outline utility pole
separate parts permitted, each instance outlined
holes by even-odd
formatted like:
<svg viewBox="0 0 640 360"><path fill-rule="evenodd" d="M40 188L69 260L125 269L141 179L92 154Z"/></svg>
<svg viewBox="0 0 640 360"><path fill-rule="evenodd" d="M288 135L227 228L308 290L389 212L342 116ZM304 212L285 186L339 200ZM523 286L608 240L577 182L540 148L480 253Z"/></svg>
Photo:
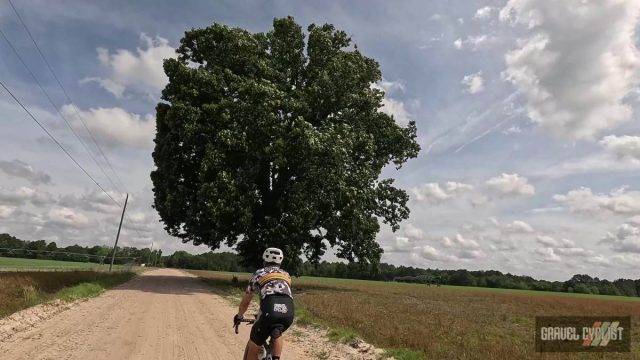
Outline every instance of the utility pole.
<svg viewBox="0 0 640 360"><path fill-rule="evenodd" d="M148 260L147 262L150 267L151 265L153 252L153 248L154 244L152 240L150 251L147 261Z"/></svg>
<svg viewBox="0 0 640 360"><path fill-rule="evenodd" d="M111 273L114 262L117 246L120 234L124 216L125 213L128 200L128 194L127 192L120 221L114 246L112 256L111 262L109 268L109 270Z"/></svg>

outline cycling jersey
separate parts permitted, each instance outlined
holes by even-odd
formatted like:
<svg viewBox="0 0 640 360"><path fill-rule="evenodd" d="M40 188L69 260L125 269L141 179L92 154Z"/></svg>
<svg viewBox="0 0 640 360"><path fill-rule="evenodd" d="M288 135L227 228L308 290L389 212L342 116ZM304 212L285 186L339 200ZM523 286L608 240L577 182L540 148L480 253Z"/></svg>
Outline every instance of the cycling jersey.
<svg viewBox="0 0 640 360"><path fill-rule="evenodd" d="M269 295L278 295L276 294L286 295L293 298L291 288L291 279L288 273L284 270L277 266L267 266L256 271L253 275L246 290L248 292L259 292L262 301Z"/></svg>

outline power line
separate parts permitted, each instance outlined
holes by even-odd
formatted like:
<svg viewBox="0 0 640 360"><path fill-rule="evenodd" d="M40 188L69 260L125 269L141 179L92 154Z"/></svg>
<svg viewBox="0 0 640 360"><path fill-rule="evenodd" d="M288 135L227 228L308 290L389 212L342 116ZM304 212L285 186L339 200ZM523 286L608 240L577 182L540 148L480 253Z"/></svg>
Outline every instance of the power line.
<svg viewBox="0 0 640 360"><path fill-rule="evenodd" d="M90 157L96 164L114 188L119 191L119 189L105 171L101 165L93 155L86 144L73 128L69 121L67 119L62 113L49 94L40 82L34 73L24 60L13 44L9 39L2 29L0 29L0 34L12 50L23 66L26 69L38 86L57 113L63 120L69 129L82 145Z"/></svg>
<svg viewBox="0 0 640 360"><path fill-rule="evenodd" d="M61 89L65 97L72 107L77 118L82 124L108 166L111 170L122 187L129 193L127 187L116 172L111 163L87 125L61 81L35 39L26 23L11 0L7 0L27 34L34 45L37 51L58 85ZM121 192L110 177L106 173L102 167L92 155L83 141L77 135L52 101L49 96L26 65L9 41L7 37L3 35L23 64L30 72L38 84L57 111L83 145L91 157L115 189ZM135 226L127 214L125 217L140 238L145 238ZM120 206L120 204L107 194L115 202Z"/></svg>
<svg viewBox="0 0 640 360"><path fill-rule="evenodd" d="M75 104L69 95L66 89L55 72L35 39L26 23L11 0L7 0L26 32L28 36L34 45L37 51L60 88L73 109L77 117L80 121L100 153L118 181L127 192L129 192L117 173L106 155L100 146L95 137L86 124L83 118L80 114Z"/></svg>
<svg viewBox="0 0 640 360"><path fill-rule="evenodd" d="M103 186L99 184L97 180L90 175L87 171L70 153L42 124L13 93L4 83L1 79L0 81L0 85L13 99L30 117L56 144L74 163L78 167L82 170L84 174L90 178L98 188L104 192L112 201L120 206L119 202L114 199L103 187Z"/></svg>

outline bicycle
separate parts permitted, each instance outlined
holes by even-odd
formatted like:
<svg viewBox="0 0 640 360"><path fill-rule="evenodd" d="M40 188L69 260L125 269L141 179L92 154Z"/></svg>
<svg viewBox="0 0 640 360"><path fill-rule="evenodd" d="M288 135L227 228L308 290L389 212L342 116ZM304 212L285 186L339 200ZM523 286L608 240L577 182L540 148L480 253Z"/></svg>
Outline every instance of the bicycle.
<svg viewBox="0 0 640 360"><path fill-rule="evenodd" d="M277 329L272 331L270 339L268 339L262 347L261 346L262 350L258 357L259 360L272 360L272 353L271 340L270 342L271 337L277 337L281 334ZM255 323L258 319L242 319L239 323L247 323L247 325L251 325ZM239 333L239 328L240 324L234 325L236 335Z"/></svg>

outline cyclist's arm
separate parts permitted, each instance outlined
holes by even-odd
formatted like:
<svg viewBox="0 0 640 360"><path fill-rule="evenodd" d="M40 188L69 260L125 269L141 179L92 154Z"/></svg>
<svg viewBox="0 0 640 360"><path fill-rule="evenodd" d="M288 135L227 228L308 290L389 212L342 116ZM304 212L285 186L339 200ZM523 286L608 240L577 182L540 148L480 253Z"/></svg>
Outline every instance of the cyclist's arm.
<svg viewBox="0 0 640 360"><path fill-rule="evenodd" d="M248 308L250 304L253 297L253 293L248 291L246 291L240 303L238 313L240 315L244 315Z"/></svg>

